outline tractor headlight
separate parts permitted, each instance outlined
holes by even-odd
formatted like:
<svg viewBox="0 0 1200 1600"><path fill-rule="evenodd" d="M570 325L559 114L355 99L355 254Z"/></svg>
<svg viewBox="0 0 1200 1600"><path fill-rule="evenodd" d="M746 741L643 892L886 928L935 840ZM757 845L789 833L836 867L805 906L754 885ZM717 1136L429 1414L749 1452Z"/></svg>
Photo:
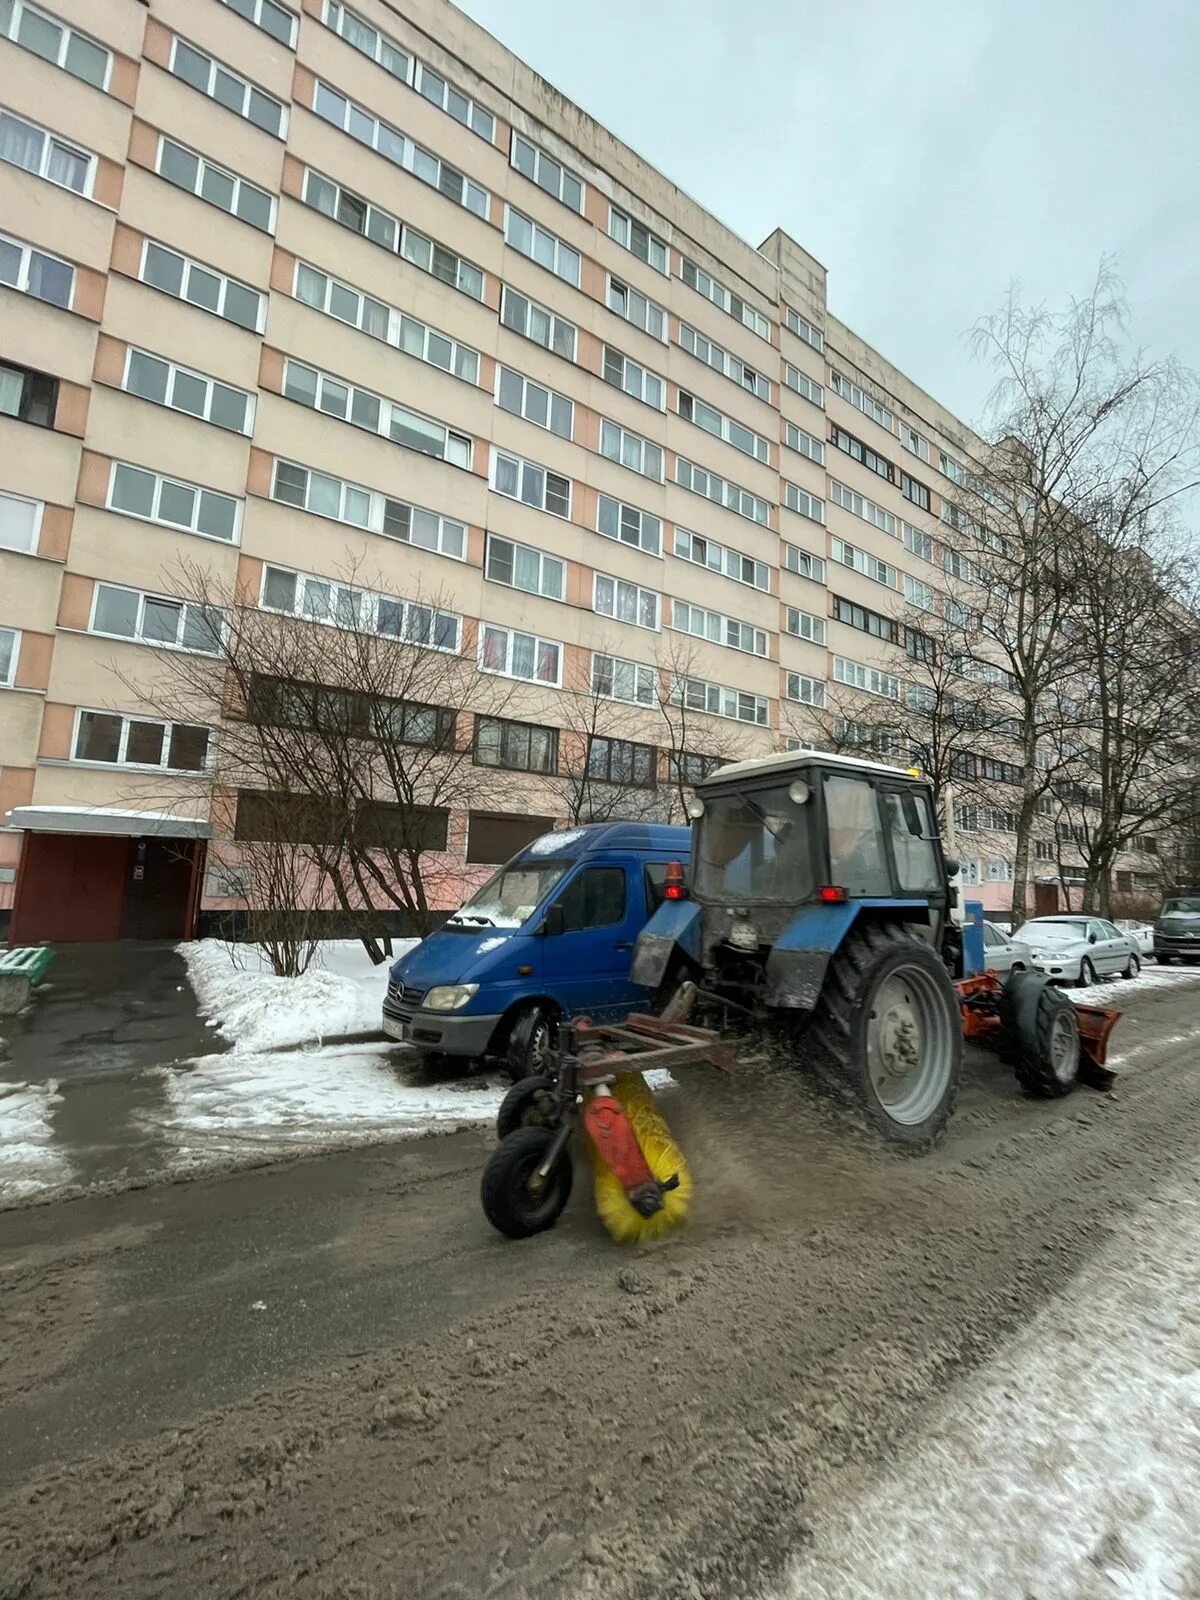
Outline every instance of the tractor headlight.
<svg viewBox="0 0 1200 1600"><path fill-rule="evenodd" d="M458 985L435 987L427 992L423 1003L426 1008L437 1011L451 1011L463 1008L478 992L479 984L462 984Z"/></svg>
<svg viewBox="0 0 1200 1600"><path fill-rule="evenodd" d="M686 807L687 815L694 820L698 820L705 815L705 806L703 800L696 796L692 796L688 801Z"/></svg>

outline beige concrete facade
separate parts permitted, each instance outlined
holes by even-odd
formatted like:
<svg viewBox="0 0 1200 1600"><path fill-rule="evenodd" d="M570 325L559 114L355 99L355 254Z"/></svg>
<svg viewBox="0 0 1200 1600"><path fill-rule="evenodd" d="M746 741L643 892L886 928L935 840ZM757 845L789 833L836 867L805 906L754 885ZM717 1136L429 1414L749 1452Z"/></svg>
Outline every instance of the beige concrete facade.
<svg viewBox="0 0 1200 1600"><path fill-rule="evenodd" d="M687 656L689 674L750 697L748 719L697 715L695 753L763 753L814 731L806 705L788 697L797 673L818 700L845 661L881 674L880 723L894 682L903 694L906 652L834 618L834 597L894 615L908 578L936 586L943 536L941 451L959 459L971 443L965 428L828 312L825 269L782 231L754 250L443 0L296 1L156 0L153 14L137 0L16 0L9 38L0 38L0 101L30 132L9 127L0 150L0 231L23 255L0 294L0 394L55 380L50 414L0 414L0 640L15 638L9 684L0 675L0 805L146 806L188 816L200 805L193 776L76 759L77 712L139 709L128 687L157 647L93 634L93 598L100 581L166 595L181 563L197 563L257 594L264 562L335 576L353 559L401 594L437 594L462 614L464 649L487 622L520 628L561 645L560 686L517 685L520 715L569 729L563 697L587 680L594 650L657 668ZM462 558L428 551L272 499L276 460L319 471L464 524ZM284 397L289 359L453 430L458 459L439 459ZM212 537L110 506L120 463L236 500L234 537ZM567 562L563 600L515 591L483 576L489 531ZM495 491L496 448L570 479L568 518ZM496 394L502 368L572 402L570 438L501 408ZM91 78L34 53L22 39L23 10L79 33ZM597 573L655 595L656 629L596 614ZM657 553L596 531L602 496L659 520ZM682 531L759 563L757 585L676 555ZM677 601L743 624L747 650L672 629ZM128 392L145 359L200 400L201 416ZM146 282L164 248L217 310ZM32 251L57 258L72 271L70 297L38 298ZM511 810L541 815L554 803L543 780L513 774ZM517 296L558 321L550 349L517 329ZM836 426L895 465L891 483L833 445ZM888 565L892 586L840 564L842 541ZM1006 857L1003 836L980 841L978 873L995 904L1005 897L1001 870L988 886L986 859ZM654 713L629 706L624 736L661 745ZM374 30L410 62L399 75L368 54ZM229 388L245 397L240 429L211 419ZM0 880L12 877L21 835L0 829ZM81 153L71 161L31 155L40 133ZM905 521L932 535L932 562L905 548ZM643 451L643 472L601 452L616 427L627 456ZM725 480L717 501L684 485L695 470ZM434 247L458 259L435 274L415 262ZM901 494L901 471L920 482L927 508ZM606 380L619 352L630 392ZM463 843L467 819L453 817L449 837ZM880 508L864 521L849 495ZM341 205L344 225L316 207Z"/></svg>

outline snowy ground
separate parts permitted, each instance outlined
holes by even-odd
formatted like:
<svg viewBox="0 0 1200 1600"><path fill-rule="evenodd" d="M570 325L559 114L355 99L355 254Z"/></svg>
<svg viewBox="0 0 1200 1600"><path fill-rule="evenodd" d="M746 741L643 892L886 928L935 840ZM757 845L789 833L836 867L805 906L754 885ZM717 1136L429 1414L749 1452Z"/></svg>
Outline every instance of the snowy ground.
<svg viewBox="0 0 1200 1600"><path fill-rule="evenodd" d="M54 1145L51 1127L51 1109L62 1100L55 1080L47 1080L44 1084L0 1083L0 1205L37 1194L46 1188L65 1182L70 1176L69 1163Z"/></svg>
<svg viewBox="0 0 1200 1600"><path fill-rule="evenodd" d="M1200 970L1193 967L1161 966L1157 965L1144 965L1139 976L1132 979L1102 980L1093 986L1085 987L1069 986L1065 991L1074 1003L1119 1009L1132 998L1148 989L1170 987L1200 981Z"/></svg>
<svg viewBox="0 0 1200 1600"><path fill-rule="evenodd" d="M1199 1165L1121 1225L1116 1238L981 1375L962 1384L922 1430L921 1442L823 1524L777 1600L1105 1600L1120 1596L1149 1600L1200 1596L1200 1205Z"/></svg>

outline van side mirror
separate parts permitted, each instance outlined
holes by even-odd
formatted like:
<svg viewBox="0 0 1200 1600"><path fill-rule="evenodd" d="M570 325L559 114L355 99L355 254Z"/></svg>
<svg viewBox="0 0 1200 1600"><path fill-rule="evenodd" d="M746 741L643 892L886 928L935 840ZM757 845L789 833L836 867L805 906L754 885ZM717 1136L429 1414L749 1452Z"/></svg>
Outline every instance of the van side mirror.
<svg viewBox="0 0 1200 1600"><path fill-rule="evenodd" d="M548 908L543 917L539 931L542 935L550 937L562 935L565 931L565 912L561 903L554 903Z"/></svg>

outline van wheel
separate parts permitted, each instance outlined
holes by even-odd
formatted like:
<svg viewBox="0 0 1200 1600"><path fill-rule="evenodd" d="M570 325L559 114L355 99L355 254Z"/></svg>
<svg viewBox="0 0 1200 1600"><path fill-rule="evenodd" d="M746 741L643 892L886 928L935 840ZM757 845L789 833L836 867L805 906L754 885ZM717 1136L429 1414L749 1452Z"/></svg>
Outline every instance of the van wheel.
<svg viewBox="0 0 1200 1600"><path fill-rule="evenodd" d="M550 1065L550 1053L554 1044L555 1024L551 1013L543 1007L535 1005L528 1007L519 1014L509 1033L505 1057L507 1069L515 1082L531 1076L545 1075Z"/></svg>

